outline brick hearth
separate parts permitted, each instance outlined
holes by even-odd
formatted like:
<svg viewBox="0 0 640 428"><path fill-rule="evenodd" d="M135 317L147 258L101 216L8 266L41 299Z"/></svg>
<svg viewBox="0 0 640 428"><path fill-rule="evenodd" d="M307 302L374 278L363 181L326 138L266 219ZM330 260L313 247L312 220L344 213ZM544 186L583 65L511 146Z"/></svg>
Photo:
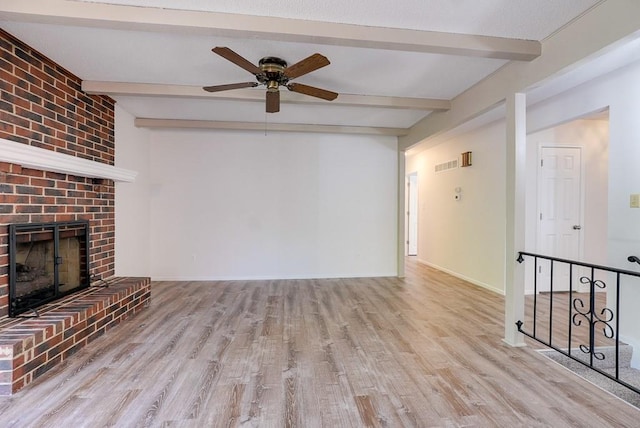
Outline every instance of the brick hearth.
<svg viewBox="0 0 640 428"><path fill-rule="evenodd" d="M11 395L103 334L109 329L138 312L148 304L150 297L150 278L116 278L110 280L107 288L93 287L41 307L38 311L40 316L36 318L6 318L0 322L0 395Z"/></svg>

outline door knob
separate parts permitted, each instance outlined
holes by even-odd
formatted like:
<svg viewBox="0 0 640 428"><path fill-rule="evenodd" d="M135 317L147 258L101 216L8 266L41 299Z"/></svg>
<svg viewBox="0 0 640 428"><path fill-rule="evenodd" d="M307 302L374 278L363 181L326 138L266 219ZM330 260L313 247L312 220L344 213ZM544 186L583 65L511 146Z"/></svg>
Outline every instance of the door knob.
<svg viewBox="0 0 640 428"><path fill-rule="evenodd" d="M581 230L581 226L579 225L574 225L573 228L575 230Z"/></svg>

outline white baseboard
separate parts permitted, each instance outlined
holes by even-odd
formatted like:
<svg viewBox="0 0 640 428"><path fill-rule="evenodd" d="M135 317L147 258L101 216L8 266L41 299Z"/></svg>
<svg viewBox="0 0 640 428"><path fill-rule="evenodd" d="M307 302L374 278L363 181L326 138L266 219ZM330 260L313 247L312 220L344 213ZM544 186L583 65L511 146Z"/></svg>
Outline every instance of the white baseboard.
<svg viewBox="0 0 640 428"><path fill-rule="evenodd" d="M498 288L489 284L478 281L472 278L467 277L458 273L429 262L419 259L417 259L418 262L425 265L430 267L441 271L455 277L463 280L472 284L488 290L500 295L505 296L505 291Z"/></svg>
<svg viewBox="0 0 640 428"><path fill-rule="evenodd" d="M380 273L344 274L334 274L305 276L301 275L259 276L218 276L214 275L210 276L151 276L153 281L177 281L181 282L196 281L259 281L282 280L298 280L321 279L341 279L364 278L397 277L397 273L385 272Z"/></svg>

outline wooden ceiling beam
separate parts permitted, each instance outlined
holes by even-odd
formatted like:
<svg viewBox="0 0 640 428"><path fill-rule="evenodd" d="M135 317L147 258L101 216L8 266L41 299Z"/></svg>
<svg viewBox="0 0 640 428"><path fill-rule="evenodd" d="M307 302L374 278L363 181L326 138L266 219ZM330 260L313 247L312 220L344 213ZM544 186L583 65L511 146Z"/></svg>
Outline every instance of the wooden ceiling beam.
<svg viewBox="0 0 640 428"><path fill-rule="evenodd" d="M191 120L168 119L146 118L135 118L135 126L142 128L167 128L231 130L240 131L279 132L296 132L307 133L311 132L324 133L399 136L407 135L410 130L403 128L371 127L359 126L324 125L308 124L270 123L223 121Z"/></svg>
<svg viewBox="0 0 640 428"><path fill-rule="evenodd" d="M204 91L202 87L196 86L139 83L117 82L85 81L81 84L83 91L89 94L96 94L112 96L147 96L189 98L203 98L208 99L264 102L264 90L258 89L240 89L213 93ZM330 101L332 105L386 108L434 111L444 111L450 108L449 100L400 97L376 96L348 94L340 94L337 99ZM281 101L285 103L310 104L322 104L326 105L328 101L291 92L286 90L281 90Z"/></svg>

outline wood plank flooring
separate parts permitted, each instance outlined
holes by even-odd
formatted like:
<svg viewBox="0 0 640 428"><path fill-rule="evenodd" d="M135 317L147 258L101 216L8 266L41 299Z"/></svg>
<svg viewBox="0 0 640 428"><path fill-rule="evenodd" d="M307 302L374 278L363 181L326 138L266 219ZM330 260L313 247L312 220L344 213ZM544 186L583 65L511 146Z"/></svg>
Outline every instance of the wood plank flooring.
<svg viewBox="0 0 640 428"><path fill-rule="evenodd" d="M406 279L389 278L215 282L152 282L152 306L113 330L14 396L0 399L0 427L333 427L638 427L640 411L583 380L529 348L511 348L503 344L503 301L500 296L409 260Z"/></svg>

